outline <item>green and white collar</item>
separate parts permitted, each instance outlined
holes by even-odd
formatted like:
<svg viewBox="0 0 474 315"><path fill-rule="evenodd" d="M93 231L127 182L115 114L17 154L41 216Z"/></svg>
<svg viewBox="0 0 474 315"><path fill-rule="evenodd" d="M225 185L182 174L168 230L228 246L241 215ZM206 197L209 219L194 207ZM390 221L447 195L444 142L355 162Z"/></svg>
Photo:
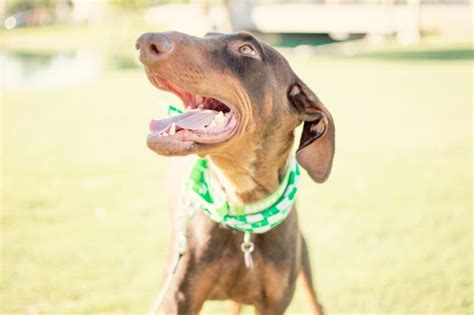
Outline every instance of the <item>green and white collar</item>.
<svg viewBox="0 0 474 315"><path fill-rule="evenodd" d="M267 232L284 221L290 213L294 203L299 181L300 173L299 167L294 157L292 157L287 170L277 190L267 197L254 203L243 205L235 205L227 201L225 193L219 183L211 178L208 167L208 160L205 158L197 160L193 168L186 184L185 197L185 203L202 210L214 221L228 226L241 232L254 233L263 233Z"/></svg>

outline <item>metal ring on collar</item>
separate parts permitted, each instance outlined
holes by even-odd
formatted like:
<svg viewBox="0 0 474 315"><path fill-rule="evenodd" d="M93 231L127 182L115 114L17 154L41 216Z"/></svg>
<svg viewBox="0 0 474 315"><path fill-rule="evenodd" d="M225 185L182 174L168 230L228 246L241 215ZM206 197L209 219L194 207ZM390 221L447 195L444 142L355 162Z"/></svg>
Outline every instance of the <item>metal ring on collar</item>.
<svg viewBox="0 0 474 315"><path fill-rule="evenodd" d="M250 253L254 251L255 246L253 242L246 242L241 244L241 248L242 252L247 253L245 252L250 252Z"/></svg>

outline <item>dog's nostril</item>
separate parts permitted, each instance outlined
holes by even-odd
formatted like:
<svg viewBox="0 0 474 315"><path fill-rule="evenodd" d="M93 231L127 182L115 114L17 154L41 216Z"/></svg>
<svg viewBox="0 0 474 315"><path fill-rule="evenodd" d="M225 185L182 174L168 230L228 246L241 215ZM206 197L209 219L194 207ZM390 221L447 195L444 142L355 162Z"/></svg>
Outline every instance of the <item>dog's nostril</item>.
<svg viewBox="0 0 474 315"><path fill-rule="evenodd" d="M151 44L150 47L150 52L154 54L160 54L160 52L158 48L155 44Z"/></svg>
<svg viewBox="0 0 474 315"><path fill-rule="evenodd" d="M168 53L171 49L172 45L170 41L164 34L156 33L145 33L138 38L135 44L135 48L140 51L140 55L143 60L146 57L150 61L152 61L162 57Z"/></svg>

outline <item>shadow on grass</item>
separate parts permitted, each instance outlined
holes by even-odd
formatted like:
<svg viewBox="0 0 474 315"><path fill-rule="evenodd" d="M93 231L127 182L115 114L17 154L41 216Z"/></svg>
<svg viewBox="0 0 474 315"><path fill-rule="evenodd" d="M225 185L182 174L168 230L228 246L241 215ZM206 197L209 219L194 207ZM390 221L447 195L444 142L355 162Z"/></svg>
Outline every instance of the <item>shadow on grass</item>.
<svg viewBox="0 0 474 315"><path fill-rule="evenodd" d="M447 49L445 50L431 50L409 51L383 52L365 53L357 55L358 58L383 59L394 60L402 60L404 61L411 60L474 60L474 49Z"/></svg>

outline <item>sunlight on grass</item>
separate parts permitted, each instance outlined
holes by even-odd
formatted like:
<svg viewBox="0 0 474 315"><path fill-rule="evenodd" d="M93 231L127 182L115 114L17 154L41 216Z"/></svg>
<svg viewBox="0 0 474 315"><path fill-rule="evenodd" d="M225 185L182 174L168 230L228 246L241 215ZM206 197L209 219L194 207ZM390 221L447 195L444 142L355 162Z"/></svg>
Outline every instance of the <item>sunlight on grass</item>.
<svg viewBox="0 0 474 315"><path fill-rule="evenodd" d="M317 58L288 55L295 70L322 99L334 115L337 132L337 151L332 177L323 185L316 185L305 176L299 199L300 221L311 250L315 281L322 301L328 313L472 313L472 152L472 66L469 61L445 61L429 60L423 62ZM151 153L145 146L148 120L165 113L159 105L162 99L177 100L154 90L141 70L109 72L97 83L58 89L22 89L2 92L2 119L3 185L2 212L3 270L1 288L3 313L145 313L158 288L170 233L165 196L167 159ZM287 314L307 313L306 302L298 290ZM218 302L206 303L205 314L223 314L227 313L227 304Z"/></svg>

